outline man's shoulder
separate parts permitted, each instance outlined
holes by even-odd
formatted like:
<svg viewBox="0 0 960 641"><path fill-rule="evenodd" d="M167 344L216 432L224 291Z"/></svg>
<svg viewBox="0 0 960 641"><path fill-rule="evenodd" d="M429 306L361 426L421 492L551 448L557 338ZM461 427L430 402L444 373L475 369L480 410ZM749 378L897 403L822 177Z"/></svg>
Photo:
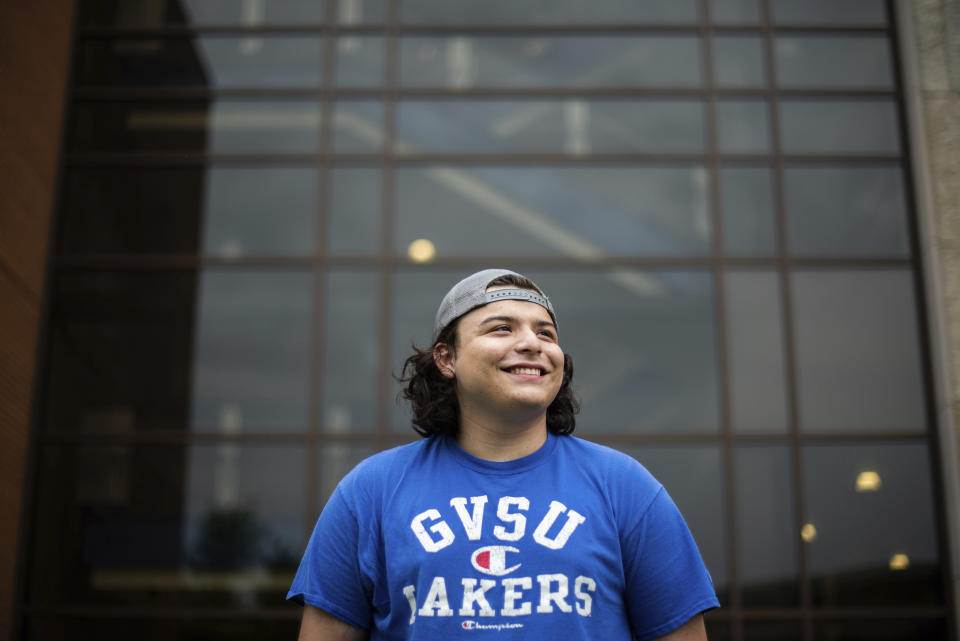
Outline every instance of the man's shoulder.
<svg viewBox="0 0 960 641"><path fill-rule="evenodd" d="M629 484L640 484L655 490L659 489L660 484L646 468L633 456L612 447L570 435L560 437L560 451L580 468L595 477L605 479L609 482L623 482Z"/></svg>

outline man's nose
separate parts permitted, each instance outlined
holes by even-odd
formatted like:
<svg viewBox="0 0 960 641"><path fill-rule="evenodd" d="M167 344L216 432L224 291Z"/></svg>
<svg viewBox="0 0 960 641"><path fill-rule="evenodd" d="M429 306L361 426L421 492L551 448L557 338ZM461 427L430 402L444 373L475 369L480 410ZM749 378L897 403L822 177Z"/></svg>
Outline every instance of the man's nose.
<svg viewBox="0 0 960 641"><path fill-rule="evenodd" d="M520 351L540 351L541 345L536 332L533 328L522 328L518 330L516 348Z"/></svg>

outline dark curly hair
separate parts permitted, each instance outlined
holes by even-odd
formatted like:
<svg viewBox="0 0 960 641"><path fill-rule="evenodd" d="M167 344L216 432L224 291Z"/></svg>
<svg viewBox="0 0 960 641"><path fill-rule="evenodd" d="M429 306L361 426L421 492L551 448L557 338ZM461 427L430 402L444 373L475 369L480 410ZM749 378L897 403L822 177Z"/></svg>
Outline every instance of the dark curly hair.
<svg viewBox="0 0 960 641"><path fill-rule="evenodd" d="M441 330L432 346L422 349L412 345L414 353L405 360L399 381L405 385L398 396L411 402L413 414L413 429L423 437L442 434L456 435L459 429L460 412L455 381L444 377L438 368L434 359L434 346L439 343L456 347L458 318ZM573 375L573 360L566 352L564 358L562 383L556 397L547 409L546 422L548 430L553 434L564 435L572 433L575 427L575 415L580 409L579 401L575 397L571 386ZM490 285L511 286L542 293L531 281L522 277L507 275L492 280Z"/></svg>

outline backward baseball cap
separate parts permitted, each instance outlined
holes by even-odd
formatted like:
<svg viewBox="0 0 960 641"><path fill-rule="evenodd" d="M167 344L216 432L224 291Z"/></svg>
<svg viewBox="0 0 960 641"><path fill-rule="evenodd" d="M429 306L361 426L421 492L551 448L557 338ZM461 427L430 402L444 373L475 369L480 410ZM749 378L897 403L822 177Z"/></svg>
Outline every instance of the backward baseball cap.
<svg viewBox="0 0 960 641"><path fill-rule="evenodd" d="M492 281L502 276L511 275L527 279L542 292L542 289L531 280L516 272L504 269L487 269L472 274L461 280L450 289L442 300L436 314L434 328L434 341L435 343L441 331L451 322L475 308L500 300L516 299L536 303L548 311L555 324L557 324L556 314L550 301L546 296L530 290L519 288L508 288L486 291Z"/></svg>

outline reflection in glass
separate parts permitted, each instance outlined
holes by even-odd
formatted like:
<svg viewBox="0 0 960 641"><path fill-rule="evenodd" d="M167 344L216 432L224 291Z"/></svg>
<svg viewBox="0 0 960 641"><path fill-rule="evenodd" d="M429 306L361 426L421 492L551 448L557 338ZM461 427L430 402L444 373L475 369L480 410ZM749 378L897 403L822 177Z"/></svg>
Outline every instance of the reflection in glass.
<svg viewBox="0 0 960 641"><path fill-rule="evenodd" d="M86 0L80 4L82 24L130 27L156 27L164 24L179 25L225 24L246 27L270 24L318 24L323 21L325 0L306 2L302 0L248 0L244 2L233 0L179 0L175 2L159 2L155 0Z"/></svg>
<svg viewBox="0 0 960 641"><path fill-rule="evenodd" d="M883 25L886 21L886 3L882 0L844 0L840 2L833 0L771 0L771 11L774 21L780 23L819 24L835 23L857 25Z"/></svg>
<svg viewBox="0 0 960 641"><path fill-rule="evenodd" d="M755 24L761 21L760 0L711 0L710 5L711 18L714 23L723 24Z"/></svg>
<svg viewBox="0 0 960 641"><path fill-rule="evenodd" d="M669 255L702 254L709 250L710 232L707 211L707 177L703 167L498 167L470 166L454 167L401 168L397 170L397 214L394 253L405 256L410 242L423 237L434 243L438 256L463 255L556 255L574 258L591 258L609 255Z"/></svg>
<svg viewBox="0 0 960 641"><path fill-rule="evenodd" d="M847 166L821 167L787 166L784 172L784 186L791 252L798 254L883 255L905 255L909 252L905 187L902 170L899 165L853 167Z"/></svg>
<svg viewBox="0 0 960 641"><path fill-rule="evenodd" d="M449 100L437 101L409 100L398 103L396 150L402 152L433 151L502 153L507 152L566 152L572 154L588 154L594 152L643 151L694 152L703 150L703 104L694 100L588 100L571 99L560 101L532 100Z"/></svg>
<svg viewBox="0 0 960 641"><path fill-rule="evenodd" d="M943 603L944 595L940 569L930 472L931 460L926 444L891 443L854 445L807 446L804 451L807 519L817 525L817 539L806 546L815 604L821 606L864 606L934 604ZM856 493L854 481L863 469L877 470L884 480L882 490L869 493ZM898 570L889 568L890 557L900 552L910 558L909 568Z"/></svg>
<svg viewBox="0 0 960 641"><path fill-rule="evenodd" d="M196 313L196 332L193 349L191 425L200 430L232 434L244 431L269 429L304 430L307 419L306 405L313 279L310 273L276 272L212 271L202 273Z"/></svg>
<svg viewBox="0 0 960 641"><path fill-rule="evenodd" d="M899 270L884 271L796 272L793 277L799 410L802 429L813 431L851 430L876 432L893 431L921 431L926 427L915 298L911 273Z"/></svg>
<svg viewBox="0 0 960 641"><path fill-rule="evenodd" d="M321 64L322 40L318 37L278 37L259 35L240 37L209 36L192 39L182 38L127 40L97 40L84 43L81 50L80 81L83 85L149 86L198 86L216 88L247 87L315 87L321 85Z"/></svg>
<svg viewBox="0 0 960 641"><path fill-rule="evenodd" d="M216 605L246 608L280 606L305 542L305 524L302 517L306 474L304 450L294 446L252 446L226 441L217 444L182 446L45 446L42 457L36 535L33 540L30 598L33 602L126 606Z"/></svg>
<svg viewBox="0 0 960 641"><path fill-rule="evenodd" d="M337 17L340 24L345 26L363 24L373 24L386 22L386 0L337 0L338 4Z"/></svg>
<svg viewBox="0 0 960 641"><path fill-rule="evenodd" d="M778 82L785 87L834 86L848 88L871 87L892 87L892 57L887 36L779 36L775 42L775 52Z"/></svg>
<svg viewBox="0 0 960 641"><path fill-rule="evenodd" d="M773 254L776 248L775 211L773 191L773 171L768 167L725 165L719 170L725 250L731 254L749 255L762 254Z"/></svg>
<svg viewBox="0 0 960 641"><path fill-rule="evenodd" d="M723 509L723 479L720 450L714 447L666 447L654 446L640 447L620 448L641 462L663 485L680 510L692 533L712 579L722 604L727 601L728 577L725 537L725 517Z"/></svg>
<svg viewBox="0 0 960 641"><path fill-rule="evenodd" d="M741 446L736 449L736 498L738 525L738 557L743 607L788 607L800 605L799 565L797 554L797 530L792 475L793 468L790 449L782 446Z"/></svg>
<svg viewBox="0 0 960 641"><path fill-rule="evenodd" d="M767 100L717 100L716 105L717 127L717 147L722 152L768 152L770 148L770 132Z"/></svg>
<svg viewBox="0 0 960 641"><path fill-rule="evenodd" d="M327 251L332 254L368 254L377 252L379 244L380 214L380 170L376 168L358 167L335 167L328 172L329 198L326 216L327 228L326 233Z"/></svg>
<svg viewBox="0 0 960 641"><path fill-rule="evenodd" d="M616 269L598 272L572 272L546 271L527 274L546 290L559 311L560 343L573 358L576 368L574 388L583 406L576 423L579 434L604 431L627 432L667 432L714 431L718 428L714 312L712 277L708 272Z"/></svg>
<svg viewBox="0 0 960 641"><path fill-rule="evenodd" d="M378 311L379 275L374 273L332 271L327 274L324 297L325 303L323 352L321 358L323 364L322 425L325 430L337 433L368 431L376 426L379 353L378 326L380 315Z"/></svg>
<svg viewBox="0 0 960 641"><path fill-rule="evenodd" d="M896 106L892 100L880 99L846 100L847 101L785 99L780 101L782 146L785 152L831 152L896 153L900 151Z"/></svg>
<svg viewBox="0 0 960 641"><path fill-rule="evenodd" d="M712 42L713 49L714 81L717 86L726 87L762 87L766 80L766 69L763 37L757 36L736 36L716 35Z"/></svg>
<svg viewBox="0 0 960 641"><path fill-rule="evenodd" d="M74 151L112 151L135 152L170 151L203 152L307 152L315 151L320 120L319 105L310 101L293 100L281 102L219 99L208 102L176 103L81 102L75 106L71 146Z"/></svg>
<svg viewBox="0 0 960 641"><path fill-rule="evenodd" d="M337 53L336 84L345 87L378 87L384 82L383 59L383 39L379 37L370 37L351 35L337 38Z"/></svg>
<svg viewBox="0 0 960 641"><path fill-rule="evenodd" d="M631 2L627 0L593 0L589 3L578 0L554 0L550 2L516 2L512 0L490 0L480 3L469 0L405 0L401 5L400 21L404 23L423 24L518 24L597 23L620 24L628 22L649 22L660 23L693 22L697 21L697 3L693 0L647 0L643 2Z"/></svg>
<svg viewBox="0 0 960 641"><path fill-rule="evenodd" d="M318 471L319 475L317 496L318 504L310 522L310 531L312 531L315 521L326 504L340 480L359 463L376 452L372 446L364 445L332 444L319 447L318 456ZM371 387L375 386L375 382L371 379Z"/></svg>
<svg viewBox="0 0 960 641"><path fill-rule="evenodd" d="M779 281L776 272L744 272L728 272L726 282L728 321L731 416L736 431L785 431L787 427L787 405L784 354L784 343Z"/></svg>
<svg viewBox="0 0 960 641"><path fill-rule="evenodd" d="M336 152L366 152L379 151L383 141L383 105L380 101L360 100L340 100L335 103L333 113L332 149Z"/></svg>
<svg viewBox="0 0 960 641"><path fill-rule="evenodd" d="M406 86L462 88L473 87L584 87L642 85L692 87L701 83L699 39L691 36L606 36L549 36L405 37L400 42L400 84Z"/></svg>

